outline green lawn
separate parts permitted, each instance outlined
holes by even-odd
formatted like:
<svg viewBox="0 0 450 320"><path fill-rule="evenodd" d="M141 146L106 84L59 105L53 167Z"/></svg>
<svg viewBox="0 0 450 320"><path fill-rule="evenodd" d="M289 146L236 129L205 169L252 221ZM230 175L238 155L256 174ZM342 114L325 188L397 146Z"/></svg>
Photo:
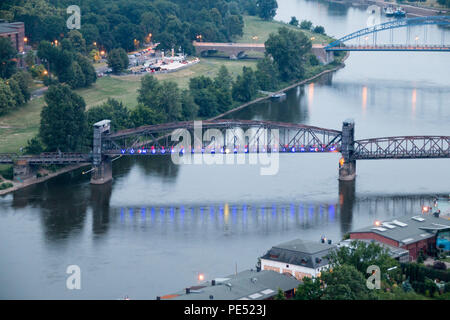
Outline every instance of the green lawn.
<svg viewBox="0 0 450 320"><path fill-rule="evenodd" d="M25 146L28 140L38 133L40 114L45 101L42 97L33 100L17 110L7 115L0 118L0 153L7 152L17 152L21 146ZM128 76L115 77L117 76L99 78L91 88L75 90L85 99L88 109L93 106L98 105L104 102L109 98L113 98L122 101L129 109L134 108L137 103L137 89L139 88L141 76L128 75ZM202 75L214 77L221 65L225 65L235 78L241 72L243 66L250 66L256 68L257 61L253 60L234 60L214 58L202 58L200 62L192 67L168 74L155 75L160 80L171 80L176 82L182 88L187 88L190 78ZM299 29L277 21L267 22L257 17L245 16L244 19L245 23L244 34L240 39L236 39L237 42L255 42L262 43L266 41L270 33L275 32L282 26L287 26L292 29L297 30L301 30ZM314 43L325 42L329 42L329 37L306 32L308 37L315 37ZM259 40L252 40L252 36L257 36Z"/></svg>
<svg viewBox="0 0 450 320"><path fill-rule="evenodd" d="M309 38L314 37L313 44L325 43L329 43L332 39L330 37L303 30L301 29L279 21L265 21L258 17L252 16L244 16L244 22L245 26L244 30L244 34L242 37L235 39L236 42L245 43L264 43L268 38L270 33L276 33L280 27L287 27L292 30L301 31ZM258 38L255 40L252 38L256 36Z"/></svg>

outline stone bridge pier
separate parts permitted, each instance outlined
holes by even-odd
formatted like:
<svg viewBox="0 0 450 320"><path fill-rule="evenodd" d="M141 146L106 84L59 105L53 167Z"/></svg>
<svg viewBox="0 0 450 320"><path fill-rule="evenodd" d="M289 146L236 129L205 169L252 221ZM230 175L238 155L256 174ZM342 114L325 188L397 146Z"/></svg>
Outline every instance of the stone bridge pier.
<svg viewBox="0 0 450 320"><path fill-rule="evenodd" d="M14 180L22 183L26 181L27 180L36 178L36 169L34 165L29 164L27 160L18 160L14 163L13 168L13 172Z"/></svg>
<svg viewBox="0 0 450 320"><path fill-rule="evenodd" d="M344 121L342 129L341 150L342 157L339 162L339 180L344 181L351 181L355 179L356 175L356 160L353 159L354 149L354 123L353 119L349 119Z"/></svg>
<svg viewBox="0 0 450 320"><path fill-rule="evenodd" d="M110 120L103 120L94 124L93 141L93 169L91 177L91 184L104 184L112 180L112 160L110 157L103 155L102 150L102 138L103 134L110 133Z"/></svg>

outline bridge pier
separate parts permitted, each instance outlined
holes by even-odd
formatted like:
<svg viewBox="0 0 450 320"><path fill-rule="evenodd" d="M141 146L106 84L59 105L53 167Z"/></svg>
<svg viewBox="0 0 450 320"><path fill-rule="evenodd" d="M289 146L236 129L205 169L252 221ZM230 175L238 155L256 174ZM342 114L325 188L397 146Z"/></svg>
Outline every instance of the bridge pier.
<svg viewBox="0 0 450 320"><path fill-rule="evenodd" d="M14 163L13 168L13 172L14 180L22 183L23 182L27 180L34 179L36 176L36 169L25 160L18 160Z"/></svg>
<svg viewBox="0 0 450 320"><path fill-rule="evenodd" d="M111 158L107 157L101 161L99 165L94 165L94 169L91 176L91 180L90 183L92 184L99 185L107 183L111 181L112 181L112 163Z"/></svg>
<svg viewBox="0 0 450 320"><path fill-rule="evenodd" d="M354 147L354 123L353 119L349 119L344 121L343 125L342 130L341 151L342 157L339 162L339 180L344 181L351 181L355 179L356 175L356 160L353 159Z"/></svg>
<svg viewBox="0 0 450 320"><path fill-rule="evenodd" d="M103 146L102 141L102 135L110 132L110 120L104 120L94 124L93 141L93 169L91 177L91 184L104 184L112 180L112 160L108 156L104 156L102 153Z"/></svg>

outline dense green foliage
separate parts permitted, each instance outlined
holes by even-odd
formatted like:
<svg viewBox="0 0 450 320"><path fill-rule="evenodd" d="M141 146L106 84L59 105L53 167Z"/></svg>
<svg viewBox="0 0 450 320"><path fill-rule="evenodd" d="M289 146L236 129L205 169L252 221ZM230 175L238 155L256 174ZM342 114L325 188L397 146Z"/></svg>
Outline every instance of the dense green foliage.
<svg viewBox="0 0 450 320"><path fill-rule="evenodd" d="M6 79L10 77L15 73L16 69L16 61L12 60L17 56L17 52L14 48L11 41L5 37L1 37L0 40L0 78Z"/></svg>
<svg viewBox="0 0 450 320"><path fill-rule="evenodd" d="M117 48L110 51L108 55L107 60L108 66L112 69L113 73L119 74L128 68L129 62L128 56L124 49L121 48Z"/></svg>
<svg viewBox="0 0 450 320"><path fill-rule="evenodd" d="M85 41L80 32L73 30L69 32L68 38L62 40L60 45L46 41L42 41L39 45L37 54L39 58L46 62L50 72L53 72L57 76L59 83L67 83L73 89L89 86L96 81L97 77L95 70L89 58L86 57L86 48Z"/></svg>
<svg viewBox="0 0 450 320"><path fill-rule="evenodd" d="M262 18L266 20L271 20L275 17L277 8L278 8L278 5L276 0L257 0L257 4L258 10L257 8L258 15Z"/></svg>
<svg viewBox="0 0 450 320"><path fill-rule="evenodd" d="M174 0L62 0L55 1L45 0L5 0L0 3L0 18L24 22L27 36L31 43L37 44L44 40L51 42L55 40L61 41L68 36L69 31L66 26L66 21L69 16L66 12L66 8L70 5L78 5L81 10L81 27L80 31L86 41L86 45L90 51L94 42L101 48L108 50L120 47L128 51L132 50L148 41L151 33L151 40L160 43L160 49L182 48L187 53L193 53L192 41L200 34L205 41L230 41L234 35L242 35L243 22L242 14L259 15L269 18L274 16L273 6L277 7L275 0L198 0L194 1Z"/></svg>
<svg viewBox="0 0 450 320"><path fill-rule="evenodd" d="M28 88L30 84L30 76L25 72L18 72L16 66L16 62L15 60L17 53L13 46L11 41L7 38L0 38L0 115L4 114L15 109L15 108L24 104L30 99L30 94Z"/></svg>
<svg viewBox="0 0 450 320"><path fill-rule="evenodd" d="M82 97L71 91L69 87L65 85L50 86L45 95L46 106L42 109L41 116L41 121L39 133L40 138L48 151L77 151L82 149L86 133L85 103Z"/></svg>
<svg viewBox="0 0 450 320"><path fill-rule="evenodd" d="M266 50L266 54L271 55L276 63L282 80L287 81L295 79L302 79L304 75L304 65L305 61L304 57L311 49L311 42L303 33L290 30L285 27L283 27L278 30L278 34L271 34L265 44Z"/></svg>

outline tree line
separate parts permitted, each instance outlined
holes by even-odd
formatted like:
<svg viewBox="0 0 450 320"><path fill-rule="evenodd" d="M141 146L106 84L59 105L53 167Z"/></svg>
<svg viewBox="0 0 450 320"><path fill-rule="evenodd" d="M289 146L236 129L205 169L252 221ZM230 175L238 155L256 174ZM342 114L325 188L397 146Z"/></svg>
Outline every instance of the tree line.
<svg viewBox="0 0 450 320"><path fill-rule="evenodd" d="M5 114L25 104L30 98L29 87L31 83L31 76L26 72L22 71L18 71L16 58L17 52L13 47L11 41L7 38L0 38L0 115Z"/></svg>
<svg viewBox="0 0 450 320"><path fill-rule="evenodd" d="M242 73L234 79L226 67L222 65L215 77L198 76L190 79L188 89L181 89L174 81L158 81L154 75L147 75L142 78L140 88L138 89L137 106L131 110L124 106L121 102L111 99L102 105L92 108L85 113L85 103L82 97L71 91L69 85L61 85L51 86L45 96L46 106L42 109L40 130L38 137L30 141L27 147L27 152L34 153L41 150L54 151L80 151L90 145L91 129L95 122L105 119L112 119L113 131L131 127L176 121L191 120L198 118L210 118L227 111L238 104L248 102L256 98L259 90L276 90L280 84L303 79L309 60L306 58L311 48L311 42L303 33L290 30L284 27L276 33L271 34L266 42L266 57L259 61L255 70L249 67L243 67ZM63 55L64 51L57 53Z"/></svg>
<svg viewBox="0 0 450 320"><path fill-rule="evenodd" d="M429 298L448 299L450 286L446 285L444 290L439 294L437 287L433 280L437 278L448 281L448 271L433 272L433 270L414 263L401 264L390 255L388 250L376 243L369 243L357 240L351 242L350 247L341 247L331 252L327 257L329 264L329 268L321 272L320 276L314 279L307 277L303 278L295 293L294 300L423 300ZM374 265L380 267L380 289L368 289L367 280L370 275L366 272L368 267ZM283 292L279 291L275 299L285 299ZM427 273L432 275L433 279L422 276ZM418 276L417 270L427 269Z"/></svg>
<svg viewBox="0 0 450 320"><path fill-rule="evenodd" d="M70 5L78 5L81 10L81 27L80 31L89 46L96 43L92 49L97 46L108 51L120 47L128 52L151 40L160 43L159 49L166 50L183 48L184 52L191 54L195 51L191 42L201 35L203 40L207 41L228 42L235 36L242 36L244 26L242 14L258 15L266 19L272 19L275 15L277 5L276 0L198 0L194 1L174 0L89 0L82 1L64 0L54 1L44 0L3 0L0 5L0 18L12 21L24 21L26 33L30 43L38 44L42 41L59 41L68 36L69 31L66 26L66 21L69 16L65 9Z"/></svg>

